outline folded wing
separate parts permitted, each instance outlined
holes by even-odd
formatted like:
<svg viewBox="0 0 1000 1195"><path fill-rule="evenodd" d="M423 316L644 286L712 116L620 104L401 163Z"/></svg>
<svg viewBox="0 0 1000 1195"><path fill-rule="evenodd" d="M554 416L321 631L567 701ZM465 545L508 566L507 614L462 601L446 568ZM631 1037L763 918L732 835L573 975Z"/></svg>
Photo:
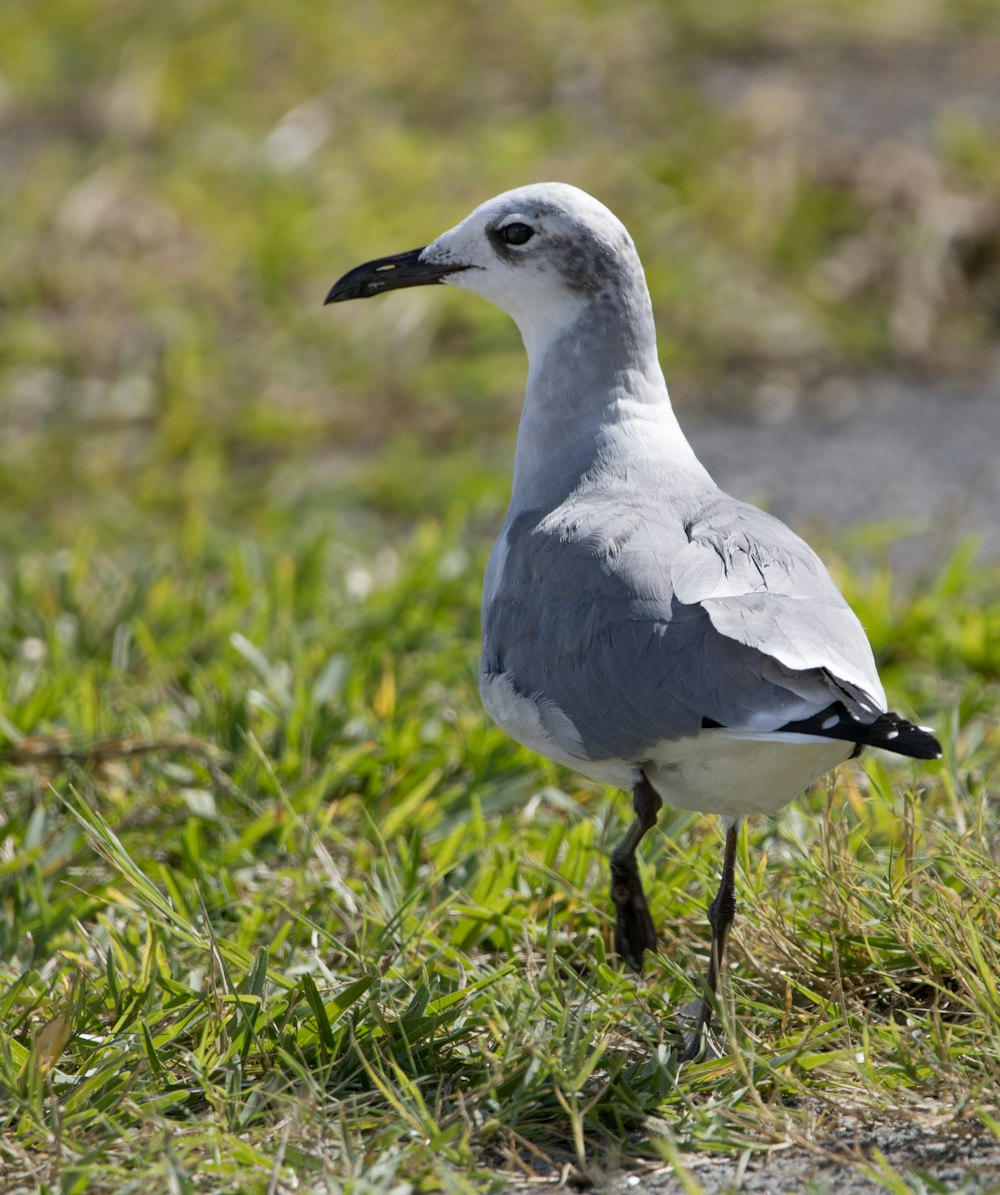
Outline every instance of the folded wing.
<svg viewBox="0 0 1000 1195"><path fill-rule="evenodd" d="M529 511L511 520L492 558L483 599L483 677L505 676L518 692L570 721L578 737L568 754L599 758L641 759L657 742L694 735L711 724L764 733L813 716L839 701L850 719L873 723L885 709L885 700L865 633L815 554L782 523L720 494L691 512L689 521L668 521L651 504L596 499L567 506L543 517Z"/></svg>

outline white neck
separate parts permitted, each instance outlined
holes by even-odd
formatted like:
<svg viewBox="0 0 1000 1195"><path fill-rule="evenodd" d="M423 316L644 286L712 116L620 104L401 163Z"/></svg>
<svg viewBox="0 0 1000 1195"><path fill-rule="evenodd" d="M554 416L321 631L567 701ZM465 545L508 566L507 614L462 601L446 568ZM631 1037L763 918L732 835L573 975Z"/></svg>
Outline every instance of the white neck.
<svg viewBox="0 0 1000 1195"><path fill-rule="evenodd" d="M673 479L680 484L712 484L710 477L697 460L674 415L657 355L651 310L644 286L629 310L618 301L599 300L579 305L570 321L534 322L522 332L529 358L529 374L516 445L511 513L537 508L552 509L594 472L614 477L616 487L643 488Z"/></svg>

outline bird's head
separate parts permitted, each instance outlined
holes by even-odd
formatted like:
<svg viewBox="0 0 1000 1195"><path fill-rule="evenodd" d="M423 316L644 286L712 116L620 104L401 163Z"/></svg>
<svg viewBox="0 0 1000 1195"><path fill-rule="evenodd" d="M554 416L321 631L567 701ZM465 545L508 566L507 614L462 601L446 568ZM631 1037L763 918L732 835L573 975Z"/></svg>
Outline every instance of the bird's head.
<svg viewBox="0 0 1000 1195"><path fill-rule="evenodd" d="M548 341L575 321L581 310L599 298L634 302L636 287L646 296L642 270L632 240L621 222L602 204L575 186L544 182L508 191L485 202L460 223L423 248L365 263L344 275L328 292L326 303L367 297L406 287L442 282L481 295L515 318L529 349Z"/></svg>

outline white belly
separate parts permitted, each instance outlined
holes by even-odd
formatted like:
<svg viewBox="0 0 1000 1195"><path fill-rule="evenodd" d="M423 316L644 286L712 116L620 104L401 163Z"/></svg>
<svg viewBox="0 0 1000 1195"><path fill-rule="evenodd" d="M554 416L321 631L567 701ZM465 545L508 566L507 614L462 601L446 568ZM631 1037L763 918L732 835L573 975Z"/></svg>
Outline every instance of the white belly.
<svg viewBox="0 0 1000 1195"><path fill-rule="evenodd" d="M491 718L514 739L549 759L566 765L599 782L630 791L643 773L668 806L740 818L756 812L772 813L796 797L815 780L849 757L854 745L843 741L793 733L740 731L723 728L703 730L695 736L653 744L639 759L589 759L574 724L553 702L539 702L518 693L507 675L481 678L481 697Z"/></svg>
<svg viewBox="0 0 1000 1195"><path fill-rule="evenodd" d="M851 755L853 743L791 733L742 732L725 729L708 729L691 738L658 744L641 769L667 805L717 814L730 818L743 817L755 812L772 813L798 796L805 788Z"/></svg>

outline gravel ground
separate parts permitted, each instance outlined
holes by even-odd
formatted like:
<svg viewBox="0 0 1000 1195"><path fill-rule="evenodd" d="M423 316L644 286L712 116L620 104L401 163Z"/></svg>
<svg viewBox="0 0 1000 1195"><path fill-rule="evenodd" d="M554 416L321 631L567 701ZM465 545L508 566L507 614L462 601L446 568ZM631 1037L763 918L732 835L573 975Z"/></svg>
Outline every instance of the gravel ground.
<svg viewBox="0 0 1000 1195"><path fill-rule="evenodd" d="M589 1191L599 1195L691 1195L692 1189L707 1195L799 1195L877 1195L881 1192L946 1192L950 1195L997 1195L1000 1191L1000 1140L977 1123L950 1123L942 1111L929 1107L918 1112L878 1118L842 1116L838 1123L826 1112L810 1134L810 1146L789 1143L737 1157L683 1155L684 1175L678 1176L671 1166L647 1162L608 1173L580 1174L568 1161L562 1170L508 1188L504 1195L523 1195L545 1189Z"/></svg>
<svg viewBox="0 0 1000 1195"><path fill-rule="evenodd" d="M1000 1141L976 1126L935 1127L932 1121L899 1119L872 1123L848 1121L816 1134L816 1152L792 1145L749 1160L744 1170L736 1161L705 1158L688 1163L688 1169L707 1195L719 1195L737 1190L752 1195L786 1195L806 1191L821 1195L866 1195L892 1189L893 1177L911 1184L922 1177L928 1191L939 1190L976 1195L1000 1192ZM681 1195L686 1187L669 1169L655 1173L621 1175L603 1189L614 1195ZM861 1158L871 1158L874 1152L880 1152L891 1171L883 1167L884 1181L865 1174L858 1164ZM824 1158L819 1150L827 1150L831 1156Z"/></svg>

